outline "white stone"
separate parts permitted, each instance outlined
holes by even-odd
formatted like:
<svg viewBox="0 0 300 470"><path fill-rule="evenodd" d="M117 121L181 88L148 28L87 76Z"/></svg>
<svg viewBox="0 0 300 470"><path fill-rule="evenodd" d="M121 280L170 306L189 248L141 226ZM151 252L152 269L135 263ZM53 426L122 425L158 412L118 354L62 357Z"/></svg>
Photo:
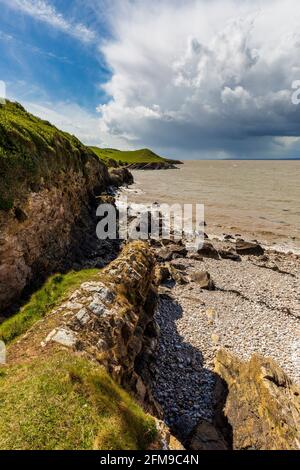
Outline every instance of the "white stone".
<svg viewBox="0 0 300 470"><path fill-rule="evenodd" d="M109 313L109 312L105 306L102 302L101 299L95 296L93 301L89 306L88 308L95 314L99 316L103 316Z"/></svg>
<svg viewBox="0 0 300 470"><path fill-rule="evenodd" d="M76 342L77 342L75 333L70 330L66 328L59 328L54 334L51 338L51 340L55 342L68 347L72 347L75 346Z"/></svg>
<svg viewBox="0 0 300 470"><path fill-rule="evenodd" d="M107 303L111 303L115 300L116 294L106 286L103 284L99 282L100 283L93 282L95 283L89 282L91 283L85 283L81 285L81 288L86 291L90 292L94 292L98 294L102 301Z"/></svg>
<svg viewBox="0 0 300 470"><path fill-rule="evenodd" d="M102 284L94 282L95 283L90 282L86 282L81 285L81 289L82 289L88 292L98 292L102 285Z"/></svg>
<svg viewBox="0 0 300 470"><path fill-rule="evenodd" d="M57 330L58 329L55 329L51 331L48 335L45 340L41 342L42 347L45 347L46 346L48 342L50 342L55 334L56 334Z"/></svg>
<svg viewBox="0 0 300 470"><path fill-rule="evenodd" d="M78 310L82 309L83 305L79 303L75 302L72 302L70 301L64 304L63 305L64 308L70 310L75 311L73 310Z"/></svg>
<svg viewBox="0 0 300 470"><path fill-rule="evenodd" d="M83 325L84 325L89 321L90 317L88 313L86 308L82 308L76 315L76 319Z"/></svg>

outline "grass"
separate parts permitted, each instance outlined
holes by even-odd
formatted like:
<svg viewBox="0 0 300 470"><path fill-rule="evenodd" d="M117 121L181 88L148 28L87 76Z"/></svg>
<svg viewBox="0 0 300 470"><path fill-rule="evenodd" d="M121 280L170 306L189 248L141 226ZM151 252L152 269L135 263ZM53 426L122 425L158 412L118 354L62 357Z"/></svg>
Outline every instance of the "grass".
<svg viewBox="0 0 300 470"><path fill-rule="evenodd" d="M109 160L113 160L118 163L125 164L142 163L163 162L167 160L157 155L149 149L143 149L132 151L122 151L114 149L101 149L97 147L90 147L91 150L102 160L106 163L109 163Z"/></svg>
<svg viewBox="0 0 300 470"><path fill-rule="evenodd" d="M29 190L37 190L43 178L43 184L49 180L55 181L55 174L65 171L70 168L84 172L85 164L89 156L93 156L92 152L80 142L77 138L59 130L48 122L40 119L27 112L20 104L7 101L4 105L0 105L0 210L8 210L13 207L14 199Z"/></svg>
<svg viewBox="0 0 300 470"><path fill-rule="evenodd" d="M5 343L9 343L16 338L27 331L34 323L43 317L60 303L67 296L74 290L80 286L83 282L97 278L100 270L94 269L89 269L76 272L70 272L66 274L57 274L49 278L43 286L38 291L33 294L28 303L23 306L20 311L3 322L0 326L0 337Z"/></svg>
<svg viewBox="0 0 300 470"><path fill-rule="evenodd" d="M156 438L157 432L153 418L145 413L128 394L117 385L102 367L86 359L67 352L59 352L40 362L36 360L30 364L12 366L8 369L0 367L0 450L77 450L81 449L122 450L145 450Z"/></svg>

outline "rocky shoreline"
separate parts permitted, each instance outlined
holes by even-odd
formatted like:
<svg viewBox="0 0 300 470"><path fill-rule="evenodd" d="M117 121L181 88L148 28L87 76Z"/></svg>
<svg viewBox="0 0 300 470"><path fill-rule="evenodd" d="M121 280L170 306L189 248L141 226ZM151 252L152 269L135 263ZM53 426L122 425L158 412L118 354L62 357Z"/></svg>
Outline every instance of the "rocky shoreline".
<svg viewBox="0 0 300 470"><path fill-rule="evenodd" d="M212 422L214 415L213 397L215 384L214 362L217 353L222 347L242 360L249 360L254 353L274 359L288 374L296 382L300 383L300 365L299 361L300 343L299 277L300 259L296 255L280 254L272 251L261 254L250 254L238 255L235 242L213 240L213 244L207 241L200 253L192 254L182 257L183 250L180 246L177 253L172 244L170 252L173 259L167 263L163 262L160 269L169 269L161 283L161 294L155 317L160 329L160 339L153 365L153 391L154 395L163 408L167 424L178 434L185 433L189 434L199 419ZM176 282L172 273L175 268L179 272ZM226 252L232 259L223 259ZM156 248L160 258L161 248ZM163 249L168 253L168 246Z"/></svg>

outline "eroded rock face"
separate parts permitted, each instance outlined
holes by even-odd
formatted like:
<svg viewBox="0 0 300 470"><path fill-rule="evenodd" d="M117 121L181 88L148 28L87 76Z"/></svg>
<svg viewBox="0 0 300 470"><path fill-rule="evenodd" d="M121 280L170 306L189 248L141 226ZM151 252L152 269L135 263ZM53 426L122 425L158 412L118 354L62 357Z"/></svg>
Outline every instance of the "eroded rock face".
<svg viewBox="0 0 300 470"><path fill-rule="evenodd" d="M273 360L254 355L249 362L243 363L225 350L220 350L216 358L215 368L216 373L222 378L227 389L224 413L232 430L232 444L234 449L283 450L300 449L300 388L295 386L283 371Z"/></svg>
<svg viewBox="0 0 300 470"><path fill-rule="evenodd" d="M67 173L63 172L57 176L55 185L39 188L39 192L30 192L22 203L22 214L26 214L26 217L17 217L18 211L0 211L0 311L6 309L19 297L23 290L36 278L42 279L51 272L64 270L76 258L80 259L83 242L88 246L89 242L88 237L93 237L95 233L95 208L91 205L92 198L109 184L109 178L106 167L92 158L86 165L84 173L70 169Z"/></svg>

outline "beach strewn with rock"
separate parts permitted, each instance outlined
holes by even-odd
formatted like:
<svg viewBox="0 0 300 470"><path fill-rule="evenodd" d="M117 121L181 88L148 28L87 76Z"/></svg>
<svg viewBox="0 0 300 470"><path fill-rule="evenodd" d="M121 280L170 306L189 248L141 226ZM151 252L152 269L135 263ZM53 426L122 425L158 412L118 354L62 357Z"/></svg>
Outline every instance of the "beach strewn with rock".
<svg viewBox="0 0 300 470"><path fill-rule="evenodd" d="M152 368L153 376L153 393L164 409L166 422L179 433L190 433L200 418L211 423L214 418L214 393L216 378L214 363L218 350L223 349L241 360L247 361L255 354L274 359L295 383L300 383L300 341L299 276L300 260L298 256L267 251L262 255L243 255L234 260L221 258L220 254L225 250L237 254L236 246L241 243L213 241L206 243L215 250L215 257L210 257L211 250L201 249L199 255L191 254L184 257L177 256L161 269L170 271L160 279L161 292L155 318L160 328L160 340ZM173 269L177 269L182 277L177 276L178 282L174 281ZM170 253L177 251L171 246Z"/></svg>

